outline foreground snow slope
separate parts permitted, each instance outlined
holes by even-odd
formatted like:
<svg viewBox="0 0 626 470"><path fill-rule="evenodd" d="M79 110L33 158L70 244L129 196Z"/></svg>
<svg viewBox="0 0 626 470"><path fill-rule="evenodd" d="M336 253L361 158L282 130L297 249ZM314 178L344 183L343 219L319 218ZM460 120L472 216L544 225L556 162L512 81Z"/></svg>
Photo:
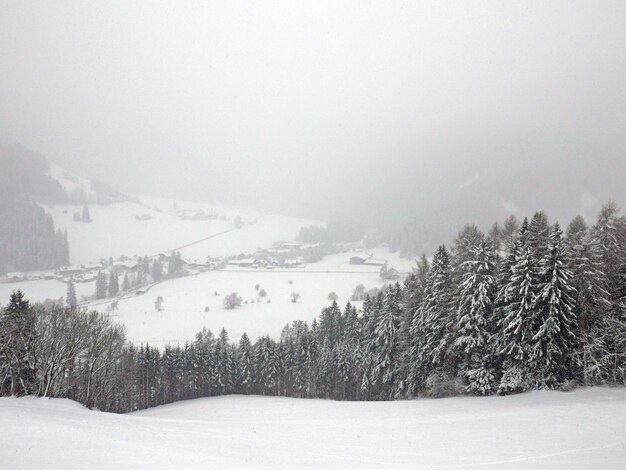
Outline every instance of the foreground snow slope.
<svg viewBox="0 0 626 470"><path fill-rule="evenodd" d="M614 469L623 468L626 461L626 389L593 388L571 392L535 392L510 397L464 398L363 403L234 396L202 399L168 405L127 415L116 415L89 411L68 400L0 398L0 421L6 429L0 449L0 463L11 469L42 468L68 469L89 468L123 469L130 468L231 468L254 469L304 468L379 468L408 469L459 468L522 469L591 468Z"/></svg>

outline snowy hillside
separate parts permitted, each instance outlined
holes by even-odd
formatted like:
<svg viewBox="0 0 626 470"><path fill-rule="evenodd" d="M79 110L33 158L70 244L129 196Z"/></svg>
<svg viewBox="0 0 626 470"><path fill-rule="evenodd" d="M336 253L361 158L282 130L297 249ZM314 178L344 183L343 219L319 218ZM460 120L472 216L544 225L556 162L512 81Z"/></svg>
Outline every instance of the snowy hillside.
<svg viewBox="0 0 626 470"><path fill-rule="evenodd" d="M339 402L282 398L230 396L181 402L127 415L116 415L89 411L72 401L60 399L0 398L0 420L11 432L5 433L0 451L0 462L10 469L42 468L55 469L187 468L218 469L301 468L420 469L456 468L517 469L621 469L626 459L626 389L593 388L570 392L535 392L506 397L466 398L388 402Z"/></svg>
<svg viewBox="0 0 626 470"><path fill-rule="evenodd" d="M71 205L43 206L53 218L56 227L67 232L70 246L70 256L72 264L82 264L97 261L102 258L139 255L148 256L187 246L180 250L183 256L194 259L204 259L208 256L228 256L253 251L260 247L268 247L278 240L291 240L296 237L301 227L321 222L277 215L268 215L239 208L142 197L140 202L127 202L89 206L92 223L81 223L73 220L74 213L81 211L81 206ZM215 215L215 219L193 219L185 214L201 213ZM239 215L245 225L234 231L234 220ZM210 238L226 231L230 232Z"/></svg>

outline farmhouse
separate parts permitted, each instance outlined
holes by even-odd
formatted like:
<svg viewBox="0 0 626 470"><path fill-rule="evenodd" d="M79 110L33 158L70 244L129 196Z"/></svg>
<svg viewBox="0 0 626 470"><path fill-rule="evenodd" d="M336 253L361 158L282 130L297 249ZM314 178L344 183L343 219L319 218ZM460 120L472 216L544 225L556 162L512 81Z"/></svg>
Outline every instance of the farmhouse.
<svg viewBox="0 0 626 470"><path fill-rule="evenodd" d="M363 265L367 261L368 257L362 255L358 255L350 258L350 264L357 265Z"/></svg>
<svg viewBox="0 0 626 470"><path fill-rule="evenodd" d="M124 274L130 272L136 272L138 268L138 261L115 261L111 267L111 270L117 274Z"/></svg>
<svg viewBox="0 0 626 470"><path fill-rule="evenodd" d="M252 267L253 263L254 265L256 261L254 258L245 258L243 259L232 259L228 261L228 265L234 266L245 267Z"/></svg>
<svg viewBox="0 0 626 470"><path fill-rule="evenodd" d="M11 282L18 282L22 281L26 279L26 275L24 273L18 272L8 272L6 276L7 280Z"/></svg>
<svg viewBox="0 0 626 470"><path fill-rule="evenodd" d="M66 267L62 267L57 270L57 274L61 276L72 276L80 274L85 270L81 267L70 267L64 266Z"/></svg>

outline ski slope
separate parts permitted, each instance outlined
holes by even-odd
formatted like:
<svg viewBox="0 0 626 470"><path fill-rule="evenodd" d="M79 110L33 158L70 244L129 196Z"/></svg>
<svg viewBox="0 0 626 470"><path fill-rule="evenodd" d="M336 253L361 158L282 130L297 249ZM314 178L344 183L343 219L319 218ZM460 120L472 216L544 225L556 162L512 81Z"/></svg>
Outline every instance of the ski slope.
<svg viewBox="0 0 626 470"><path fill-rule="evenodd" d="M9 432L4 433L0 453L2 465L12 469L141 469L317 469L321 468L390 469L623 469L626 461L626 389L591 388L568 393L543 391L505 397L431 399L391 402L339 402L251 396L229 396L186 401L125 415L118 415L89 411L72 401L60 399L0 398L0 421Z"/></svg>

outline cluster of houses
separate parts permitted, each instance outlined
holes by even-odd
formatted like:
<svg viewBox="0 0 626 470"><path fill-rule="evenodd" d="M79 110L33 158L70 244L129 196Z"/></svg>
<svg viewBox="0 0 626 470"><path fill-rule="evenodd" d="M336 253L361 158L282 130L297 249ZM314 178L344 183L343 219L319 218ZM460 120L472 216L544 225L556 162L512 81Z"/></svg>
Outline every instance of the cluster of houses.
<svg viewBox="0 0 626 470"><path fill-rule="evenodd" d="M137 272L138 261L117 261L110 265L106 265L103 263L97 263L83 264L75 266L64 266L54 270L48 270L29 272L10 272L0 281L9 282L16 282L40 280L58 280L62 282L68 282L72 280L79 283L96 281L95 280L99 271L106 270L115 272L119 274L124 274L127 272Z"/></svg>
<svg viewBox="0 0 626 470"><path fill-rule="evenodd" d="M150 264L159 261L166 275L171 258L176 256L179 268L176 275L192 275L211 270L233 267L251 269L291 269L301 267L307 263L314 262L322 258L325 254L318 244L309 244L296 241L284 241L274 243L272 247L267 249L259 249L252 255L246 254L225 258L207 258L202 260L185 258L176 253L161 253L148 259ZM95 281L99 271L107 271L122 276L128 275L131 281L142 278L140 270L146 271L146 258L133 258L123 257L115 261L111 260L95 263L61 267L55 270L49 270L26 273L18 272L8 273L4 278L0 278L0 282L19 282L33 280L58 280L64 282L74 281L79 283ZM373 266L380 267L380 276L385 280L393 280L400 279L401 275L396 269L389 267L386 260L374 258L371 253L359 253L348 258L351 265Z"/></svg>
<svg viewBox="0 0 626 470"><path fill-rule="evenodd" d="M232 257L226 261L226 266L244 268L281 269L285 268L290 269L304 266L306 263L314 261L316 253L319 248L320 244L309 244L296 241L280 241L274 243L271 248L257 250L253 255Z"/></svg>
<svg viewBox="0 0 626 470"><path fill-rule="evenodd" d="M104 271L116 273L120 276L128 275L133 279L138 276L140 269L140 263L138 258L124 258L117 261L103 261L99 263L82 264L74 266L65 266L52 270L46 270L30 272L9 272L2 279L0 276L0 282L18 282L38 280L56 280L67 283L71 280L77 283L85 283L95 281L99 271ZM181 258L181 267L185 274L192 274L217 268L219 260L209 259L201 261ZM162 253L150 259L150 263L157 259L162 265L166 272L169 260L172 255Z"/></svg>

